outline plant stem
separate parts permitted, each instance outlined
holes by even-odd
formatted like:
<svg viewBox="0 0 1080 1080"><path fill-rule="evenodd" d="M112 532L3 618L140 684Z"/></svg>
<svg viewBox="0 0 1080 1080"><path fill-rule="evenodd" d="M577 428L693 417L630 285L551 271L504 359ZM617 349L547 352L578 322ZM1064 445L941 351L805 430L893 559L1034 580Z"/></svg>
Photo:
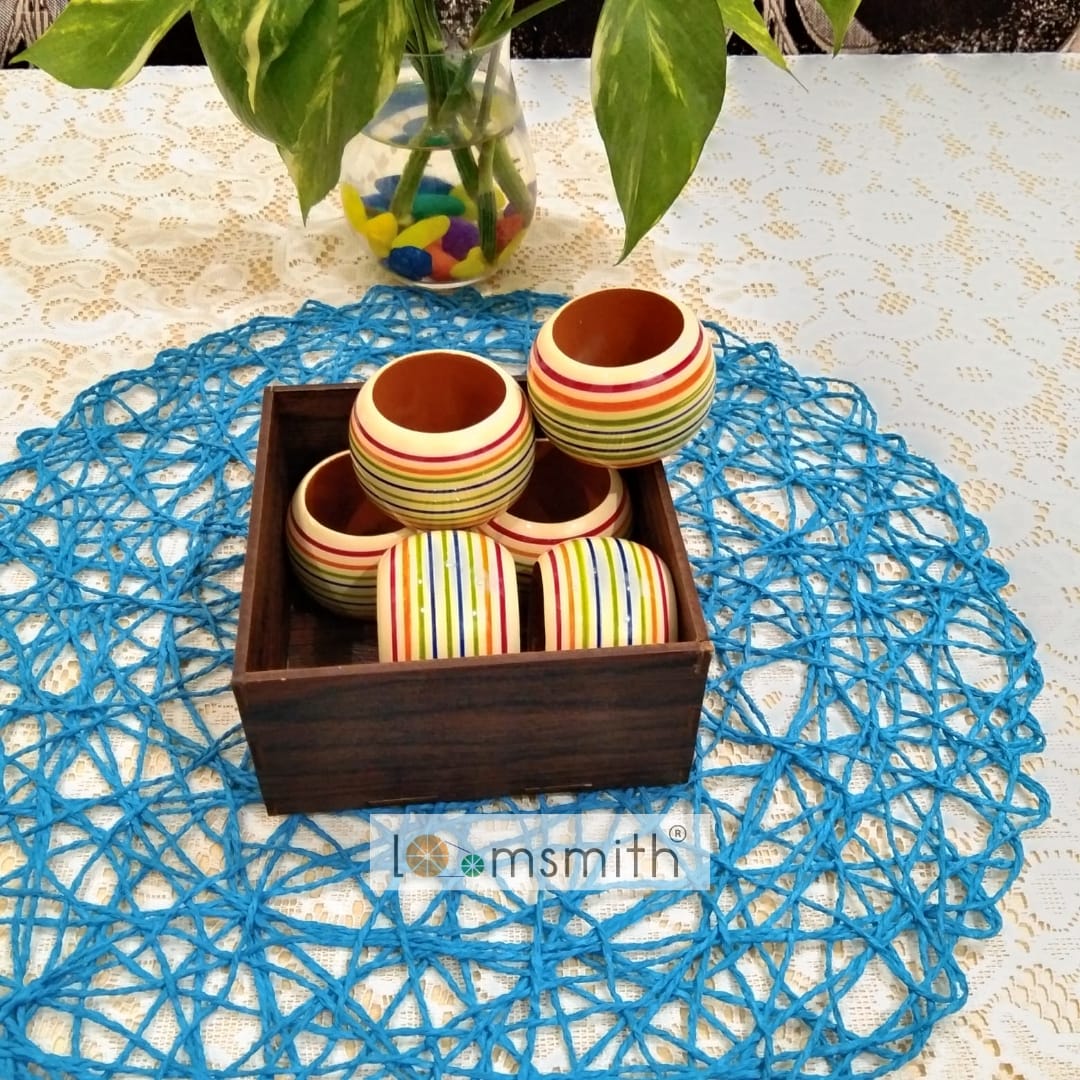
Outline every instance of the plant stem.
<svg viewBox="0 0 1080 1080"><path fill-rule="evenodd" d="M477 23L470 43L472 47L483 47L493 42L534 17L565 1L563 0L537 0L517 13L512 13L512 5L502 5L500 9L500 17L486 20L481 18Z"/></svg>
<svg viewBox="0 0 1080 1080"><path fill-rule="evenodd" d="M477 114L476 133L484 139L479 148L477 209L480 246L486 262L493 262L496 256L497 244L496 219L497 215L492 177L495 145L498 140L484 137L490 118L497 73L496 57L491 54L486 74L483 92Z"/></svg>
<svg viewBox="0 0 1080 1080"><path fill-rule="evenodd" d="M407 15L412 27L412 37L416 48L413 62L429 94L428 108L429 120L434 120L445 95L445 86L440 97L435 58L442 45L437 19L428 0L414 0L407 8ZM411 151L388 208L400 226L411 223L413 204L430 157L431 150L420 148Z"/></svg>
<svg viewBox="0 0 1080 1080"><path fill-rule="evenodd" d="M505 139L500 138L495 141L493 168L494 175L508 200L519 212L523 212L532 199L532 195L523 181L507 147Z"/></svg>
<svg viewBox="0 0 1080 1080"><path fill-rule="evenodd" d="M442 52L430 57L436 84L434 88L429 84L430 105L429 113L433 118L434 126L440 129L450 126L451 121L457 118L458 110L454 108L450 116L445 115L451 111L454 100L463 93L462 82L471 78L471 71L475 69L475 64L464 63L461 68L467 69L464 76L460 68L456 73L456 78L450 79L454 69ZM453 146L451 152L465 191L475 200L477 187L477 168L469 146Z"/></svg>
<svg viewBox="0 0 1080 1080"><path fill-rule="evenodd" d="M497 214L492 177L493 165L496 142L501 140L488 139L481 145L479 157L479 179L477 200L480 247L486 262L493 262L496 256L496 218Z"/></svg>
<svg viewBox="0 0 1080 1080"><path fill-rule="evenodd" d="M494 140L492 163L493 172L508 200L520 211L529 203L530 195L519 174L503 138L499 137ZM497 67L492 57L489 62L482 99L480 103L477 129L479 133L483 133L487 127L494 98L494 90ZM481 207L478 200L478 212Z"/></svg>
<svg viewBox="0 0 1080 1080"><path fill-rule="evenodd" d="M475 52L456 65L445 56L439 23L429 0L413 0L408 9L413 38L418 50L413 62L428 92L428 127L437 134L450 130L450 149L465 192L476 204L480 247L486 262L493 262L497 253L497 208L495 198L495 178L509 201L520 211L528 205L531 195L518 173L503 136L487 137L498 72L497 58L490 54L483 91L478 102L472 81L481 57ZM388 209L402 227L412 221L412 207L433 149L429 144L411 150ZM475 29L483 34L486 20L493 27L512 16L513 0L494 0ZM561 0L538 0L525 11L549 7ZM479 140L477 160L469 144Z"/></svg>
<svg viewBox="0 0 1080 1080"><path fill-rule="evenodd" d="M412 151L407 161L389 206L389 212L393 214L399 224L412 220L412 206L430 156L430 151L419 149Z"/></svg>
<svg viewBox="0 0 1080 1080"><path fill-rule="evenodd" d="M474 48L481 44L493 42L503 35L498 31L504 19L513 10L514 0L490 0L474 26L469 43L470 47Z"/></svg>
<svg viewBox="0 0 1080 1080"><path fill-rule="evenodd" d="M471 150L467 147L458 147L451 152L464 188L467 194L475 200L477 194L479 175L477 165L473 158Z"/></svg>
<svg viewBox="0 0 1080 1080"><path fill-rule="evenodd" d="M443 53L430 57L436 84L434 91L429 84L434 125L440 130L451 126L459 119L460 109L454 106L455 99L468 94L468 83L475 68L475 62L466 62L457 70L456 77L451 80L451 73L454 69ZM477 197L478 170L469 145L454 145L451 151L462 185L469 196L475 201Z"/></svg>

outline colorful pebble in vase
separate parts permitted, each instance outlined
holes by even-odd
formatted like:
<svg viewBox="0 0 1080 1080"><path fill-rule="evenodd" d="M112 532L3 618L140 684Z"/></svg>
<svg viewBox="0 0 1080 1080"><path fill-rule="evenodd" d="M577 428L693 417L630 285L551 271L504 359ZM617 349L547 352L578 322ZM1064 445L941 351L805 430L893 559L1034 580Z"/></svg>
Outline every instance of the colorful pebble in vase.
<svg viewBox="0 0 1080 1080"><path fill-rule="evenodd" d="M531 217L531 208L520 212L497 186L494 190L496 217L493 237L489 241L489 252L485 255L476 203L463 188L438 177L424 176L418 184L409 220L401 222L389 210L400 176L387 174L374 181L374 190L361 194L352 184L341 184L341 199L347 221L362 236L385 268L402 280L436 288L452 288L482 280L504 264L519 247Z"/></svg>

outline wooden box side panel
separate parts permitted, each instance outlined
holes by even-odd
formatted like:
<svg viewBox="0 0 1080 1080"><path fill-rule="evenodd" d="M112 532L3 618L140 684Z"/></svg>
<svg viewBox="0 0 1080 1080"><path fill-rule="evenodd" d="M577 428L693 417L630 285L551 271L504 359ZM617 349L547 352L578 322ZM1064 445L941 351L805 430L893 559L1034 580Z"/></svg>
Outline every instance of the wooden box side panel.
<svg viewBox="0 0 1080 1080"><path fill-rule="evenodd" d="M635 515L634 538L654 551L663 559L671 573L678 603L679 627L679 641L695 641L711 655L712 648L677 516L672 503L667 478L661 463L623 471L623 478L630 490Z"/></svg>
<svg viewBox="0 0 1080 1080"><path fill-rule="evenodd" d="M349 417L360 383L278 388L273 390L281 423L278 430L286 456L285 483L290 494L310 468L329 455L348 449L348 431Z"/></svg>
<svg viewBox="0 0 1080 1080"><path fill-rule="evenodd" d="M348 446L348 417L357 389L354 385L323 387L269 387L264 394L241 602L233 685L244 711L244 680L248 672L285 669L288 665L292 591L283 531L289 499L306 472L320 460Z"/></svg>
<svg viewBox="0 0 1080 1080"><path fill-rule="evenodd" d="M678 783L686 780L693 754L707 663L693 647L681 642L673 646L581 653L568 663L552 653L396 667L370 665L374 678L318 672L280 684L267 679L249 687L250 722L259 732L252 749L264 798L271 812L327 810L408 801L472 799L531 791Z"/></svg>
<svg viewBox="0 0 1080 1080"><path fill-rule="evenodd" d="M286 573L284 550L279 534L285 511L286 485L284 447L274 388L264 391L247 545L245 556L234 665L234 683L242 715L246 711L242 691L236 684L248 670L263 670L283 666L287 645L289 611L284 590L280 587Z"/></svg>

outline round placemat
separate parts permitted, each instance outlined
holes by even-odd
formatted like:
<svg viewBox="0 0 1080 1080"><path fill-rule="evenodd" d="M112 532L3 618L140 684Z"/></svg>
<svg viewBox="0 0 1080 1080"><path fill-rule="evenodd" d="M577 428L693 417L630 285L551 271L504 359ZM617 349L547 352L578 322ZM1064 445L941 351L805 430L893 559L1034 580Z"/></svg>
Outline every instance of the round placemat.
<svg viewBox="0 0 1080 1080"><path fill-rule="evenodd" d="M709 892L544 893L537 902L450 891L422 903L368 886L366 814L266 817L228 688L261 396L267 384L346 381L408 350L438 344L521 365L539 323L562 298L530 294L437 296L381 287L344 309L309 302L293 317L259 318L87 389L56 429L26 432L0 480L0 1076L276 1078L582 1076L751 1078L884 1075L918 1053L936 1020L960 1008L967 994L956 946L1000 929L996 904L1023 864L1019 834L1046 818L1049 800L1021 767L1044 743L1029 708L1042 683L1031 637L1000 596L1007 574L986 555L986 529L965 510L955 485L878 426L863 393L848 383L802 376L768 344L751 344L714 325L718 394L704 430L668 467L715 649L692 778L686 786L499 801L498 810L621 808L656 814L678 802L713 818L720 840Z"/></svg>

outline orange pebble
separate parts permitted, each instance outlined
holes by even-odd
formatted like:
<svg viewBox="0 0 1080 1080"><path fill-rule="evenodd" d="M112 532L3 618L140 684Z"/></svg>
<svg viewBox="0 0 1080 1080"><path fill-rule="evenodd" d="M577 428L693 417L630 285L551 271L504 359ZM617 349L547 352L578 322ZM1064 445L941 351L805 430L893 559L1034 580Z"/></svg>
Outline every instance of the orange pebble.
<svg viewBox="0 0 1080 1080"><path fill-rule="evenodd" d="M451 279L451 271L458 261L452 256L444 251L440 243L436 241L426 247L426 251L431 255L432 261L431 277L438 281L447 281Z"/></svg>
<svg viewBox="0 0 1080 1080"><path fill-rule="evenodd" d="M496 248L501 250L521 231L524 225L523 217L519 214L513 214L500 218L496 224Z"/></svg>

